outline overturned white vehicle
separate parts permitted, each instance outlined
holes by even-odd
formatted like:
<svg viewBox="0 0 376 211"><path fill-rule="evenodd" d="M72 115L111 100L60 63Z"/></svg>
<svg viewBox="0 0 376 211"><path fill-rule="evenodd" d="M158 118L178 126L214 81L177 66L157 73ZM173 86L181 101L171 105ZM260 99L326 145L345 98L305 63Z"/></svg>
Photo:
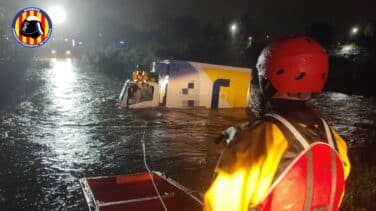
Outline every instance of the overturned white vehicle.
<svg viewBox="0 0 376 211"><path fill-rule="evenodd" d="M249 98L251 74L251 69L236 67L201 63L175 60L166 60L154 63L151 73L147 73L143 71L135 71L132 76L132 79L125 82L124 86L119 98L119 103L120 107L129 108L148 108L153 107L182 108L198 107L209 108L243 108L248 106L249 102Z"/></svg>

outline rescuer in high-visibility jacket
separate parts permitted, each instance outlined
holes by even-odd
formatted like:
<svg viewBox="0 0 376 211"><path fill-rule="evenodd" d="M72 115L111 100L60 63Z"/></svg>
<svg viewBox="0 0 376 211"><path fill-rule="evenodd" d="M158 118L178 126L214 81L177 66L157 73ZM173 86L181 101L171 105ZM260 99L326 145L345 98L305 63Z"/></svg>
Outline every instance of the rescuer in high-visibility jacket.
<svg viewBox="0 0 376 211"><path fill-rule="evenodd" d="M306 105L312 94L321 92L328 77L328 56L323 48L315 41L308 37L301 36L282 39L274 42L266 47L259 56L257 66L261 91L269 106L265 115L259 120L228 128L225 133L227 146L222 155L217 169L215 179L205 195L205 210L241 211L252 210L286 210L301 211L338 210L344 193L345 182L350 172L350 164L347 155L347 145L337 132L330 128L327 123Z"/></svg>

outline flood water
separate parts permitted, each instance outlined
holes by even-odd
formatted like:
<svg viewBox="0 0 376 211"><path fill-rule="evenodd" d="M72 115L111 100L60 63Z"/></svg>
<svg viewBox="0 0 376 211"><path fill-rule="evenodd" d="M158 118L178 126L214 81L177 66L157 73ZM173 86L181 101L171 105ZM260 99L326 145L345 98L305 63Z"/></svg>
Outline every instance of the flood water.
<svg viewBox="0 0 376 211"><path fill-rule="evenodd" d="M71 61L60 60L52 62L51 68L29 70L30 80L37 80L40 85L14 107L6 109L0 117L0 210L86 210L86 205L78 181L80 177L124 174L145 171L143 161L142 146L140 140L145 132L146 151L148 162L151 169L163 172L181 183L198 192L203 192L211 180L213 170L219 153L222 147L213 143L220 131L233 124L248 119L244 109L207 110L203 109L186 110L172 109L155 109L139 111L130 111L118 109L114 105L122 86L123 78L114 79L99 73L75 66ZM310 102L331 124L337 131L347 139L352 147L365 146L376 140L376 103L374 98L366 98L359 96L351 96L339 93L323 93Z"/></svg>

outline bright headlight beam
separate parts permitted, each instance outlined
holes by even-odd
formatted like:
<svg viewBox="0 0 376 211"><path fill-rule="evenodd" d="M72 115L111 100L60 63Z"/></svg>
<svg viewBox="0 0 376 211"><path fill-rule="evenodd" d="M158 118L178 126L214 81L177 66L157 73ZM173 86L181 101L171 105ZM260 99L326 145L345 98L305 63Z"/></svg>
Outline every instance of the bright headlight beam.
<svg viewBox="0 0 376 211"><path fill-rule="evenodd" d="M66 18L66 13L63 7L59 6L53 6L49 8L48 11L47 11L52 20L52 23L55 24L60 24L65 22Z"/></svg>
<svg viewBox="0 0 376 211"><path fill-rule="evenodd" d="M233 33L235 33L237 31L238 27L236 23L232 23L230 27L230 31Z"/></svg>

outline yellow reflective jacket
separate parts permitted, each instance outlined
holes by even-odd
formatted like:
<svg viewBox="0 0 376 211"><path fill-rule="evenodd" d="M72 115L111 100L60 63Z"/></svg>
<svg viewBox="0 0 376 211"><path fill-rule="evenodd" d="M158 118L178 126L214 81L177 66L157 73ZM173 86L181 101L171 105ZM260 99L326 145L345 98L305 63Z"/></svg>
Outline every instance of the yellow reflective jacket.
<svg viewBox="0 0 376 211"><path fill-rule="evenodd" d="M205 210L242 211L249 210L249 208L256 207L263 201L269 192L277 174L285 168L283 160L296 156L290 149L287 137L276 123L271 121L259 121L244 129L237 133L232 141L223 153L219 166L216 170L216 178L206 193L204 198L205 204ZM346 181L350 171L350 164L347 155L347 146L345 142L338 133L331 129L335 141L336 149L340 158L343 162L344 176ZM308 126L298 120L298 124L303 127ZM317 124L313 126L319 128Z"/></svg>

